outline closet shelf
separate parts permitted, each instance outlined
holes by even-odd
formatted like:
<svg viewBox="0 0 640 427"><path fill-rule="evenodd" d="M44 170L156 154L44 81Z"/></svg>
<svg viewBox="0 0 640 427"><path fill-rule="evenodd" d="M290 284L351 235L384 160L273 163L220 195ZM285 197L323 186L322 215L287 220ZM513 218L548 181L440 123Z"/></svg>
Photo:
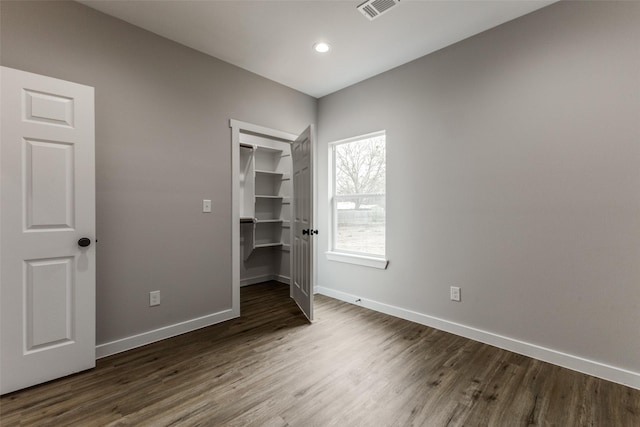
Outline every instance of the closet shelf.
<svg viewBox="0 0 640 427"><path fill-rule="evenodd" d="M257 199L259 198L270 199L284 199L286 198L282 196L266 195L255 195L256 200Z"/></svg>
<svg viewBox="0 0 640 427"><path fill-rule="evenodd" d="M256 219L255 222L258 223L282 223L285 222L281 219Z"/></svg>
<svg viewBox="0 0 640 427"><path fill-rule="evenodd" d="M256 175L257 174L261 174L273 176L282 176L285 175L281 172L272 171L264 170L255 170Z"/></svg>
<svg viewBox="0 0 640 427"><path fill-rule="evenodd" d="M253 147L255 148L254 149L258 151L263 151L273 153L282 153L283 151L284 150L269 147L257 145Z"/></svg>
<svg viewBox="0 0 640 427"><path fill-rule="evenodd" d="M254 248L263 248L274 247L283 246L283 243L281 242L277 242L272 243L256 244L255 244Z"/></svg>

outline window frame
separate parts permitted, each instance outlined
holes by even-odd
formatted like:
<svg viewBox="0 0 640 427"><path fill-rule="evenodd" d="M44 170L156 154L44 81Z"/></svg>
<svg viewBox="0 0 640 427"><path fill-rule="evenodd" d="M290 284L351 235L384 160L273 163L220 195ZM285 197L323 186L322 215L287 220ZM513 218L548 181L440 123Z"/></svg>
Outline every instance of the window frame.
<svg viewBox="0 0 640 427"><path fill-rule="evenodd" d="M381 269L386 269L388 265L386 237L387 224L386 217L386 197L387 193L386 178L386 166L385 169L385 187L384 191L385 203L385 220L384 224L385 234L384 255L340 250L335 249L335 241L338 229L336 191L336 171L335 148L336 146L360 141L380 136L385 136L385 166L386 164L386 130L377 131L328 143L328 164L329 180L328 197L329 195L328 205L330 211L328 216L329 222L328 250L326 254L328 260L359 265Z"/></svg>

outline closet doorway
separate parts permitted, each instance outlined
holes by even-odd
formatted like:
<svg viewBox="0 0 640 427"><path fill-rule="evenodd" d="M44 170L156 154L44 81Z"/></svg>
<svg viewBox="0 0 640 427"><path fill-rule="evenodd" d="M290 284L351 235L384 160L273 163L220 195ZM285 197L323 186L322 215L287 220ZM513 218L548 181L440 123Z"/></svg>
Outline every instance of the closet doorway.
<svg viewBox="0 0 640 427"><path fill-rule="evenodd" d="M312 125L299 135L279 131L231 119L232 137L232 307L234 315L240 316L240 287L271 280L275 280L289 285L291 296L309 320L313 321L314 257L314 237L318 232L313 223L313 180L314 137Z"/></svg>

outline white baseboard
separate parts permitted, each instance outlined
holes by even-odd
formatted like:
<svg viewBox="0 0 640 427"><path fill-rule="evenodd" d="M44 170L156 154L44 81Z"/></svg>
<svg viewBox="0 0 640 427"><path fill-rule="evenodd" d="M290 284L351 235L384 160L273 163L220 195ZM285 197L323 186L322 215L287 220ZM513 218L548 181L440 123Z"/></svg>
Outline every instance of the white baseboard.
<svg viewBox="0 0 640 427"><path fill-rule="evenodd" d="M275 278L273 279L281 283L289 285L290 283L290 279L288 276L280 275L276 275L274 276Z"/></svg>
<svg viewBox="0 0 640 427"><path fill-rule="evenodd" d="M290 284L288 276L269 274L264 275L256 276L247 278L245 278L240 280L240 287L249 286L255 284L273 280L286 284Z"/></svg>
<svg viewBox="0 0 640 427"><path fill-rule="evenodd" d="M135 335L96 346L96 359L102 358L149 344L219 323L238 317L239 313L235 313L230 309L187 321L167 326L150 331ZM267 281L274 280L282 283L289 284L289 277L281 275L263 275L241 280L241 286L247 286Z"/></svg>
<svg viewBox="0 0 640 427"><path fill-rule="evenodd" d="M187 321L164 327L125 338L96 346L96 359L102 358L139 347L155 342L219 323L238 317L239 313L234 313L233 310L229 309Z"/></svg>
<svg viewBox="0 0 640 427"><path fill-rule="evenodd" d="M583 373L634 388L640 390L640 373L634 372L540 346L453 322L413 311L360 297L321 286L316 289L318 293L340 300L417 323L500 348Z"/></svg>

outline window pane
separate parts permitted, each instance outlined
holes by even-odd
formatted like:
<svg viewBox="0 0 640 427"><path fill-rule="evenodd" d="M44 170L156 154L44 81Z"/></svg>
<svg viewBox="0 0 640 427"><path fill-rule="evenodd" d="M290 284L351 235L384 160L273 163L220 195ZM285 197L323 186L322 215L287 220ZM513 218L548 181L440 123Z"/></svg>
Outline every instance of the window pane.
<svg viewBox="0 0 640 427"><path fill-rule="evenodd" d="M362 196L337 196L335 200L336 212L335 218L336 222L336 233L334 241L334 249L342 251L355 252L384 256L385 252L385 195L364 195Z"/></svg>
<svg viewBox="0 0 640 427"><path fill-rule="evenodd" d="M335 145L335 194L342 195L349 194L380 193L384 194L386 169L385 157L385 135L380 135L358 141Z"/></svg>
<svg viewBox="0 0 640 427"><path fill-rule="evenodd" d="M380 132L358 139L352 139L348 142L340 142L333 145L333 222L332 251L347 252L385 257L385 221L386 217L385 196L386 154L384 133Z"/></svg>

